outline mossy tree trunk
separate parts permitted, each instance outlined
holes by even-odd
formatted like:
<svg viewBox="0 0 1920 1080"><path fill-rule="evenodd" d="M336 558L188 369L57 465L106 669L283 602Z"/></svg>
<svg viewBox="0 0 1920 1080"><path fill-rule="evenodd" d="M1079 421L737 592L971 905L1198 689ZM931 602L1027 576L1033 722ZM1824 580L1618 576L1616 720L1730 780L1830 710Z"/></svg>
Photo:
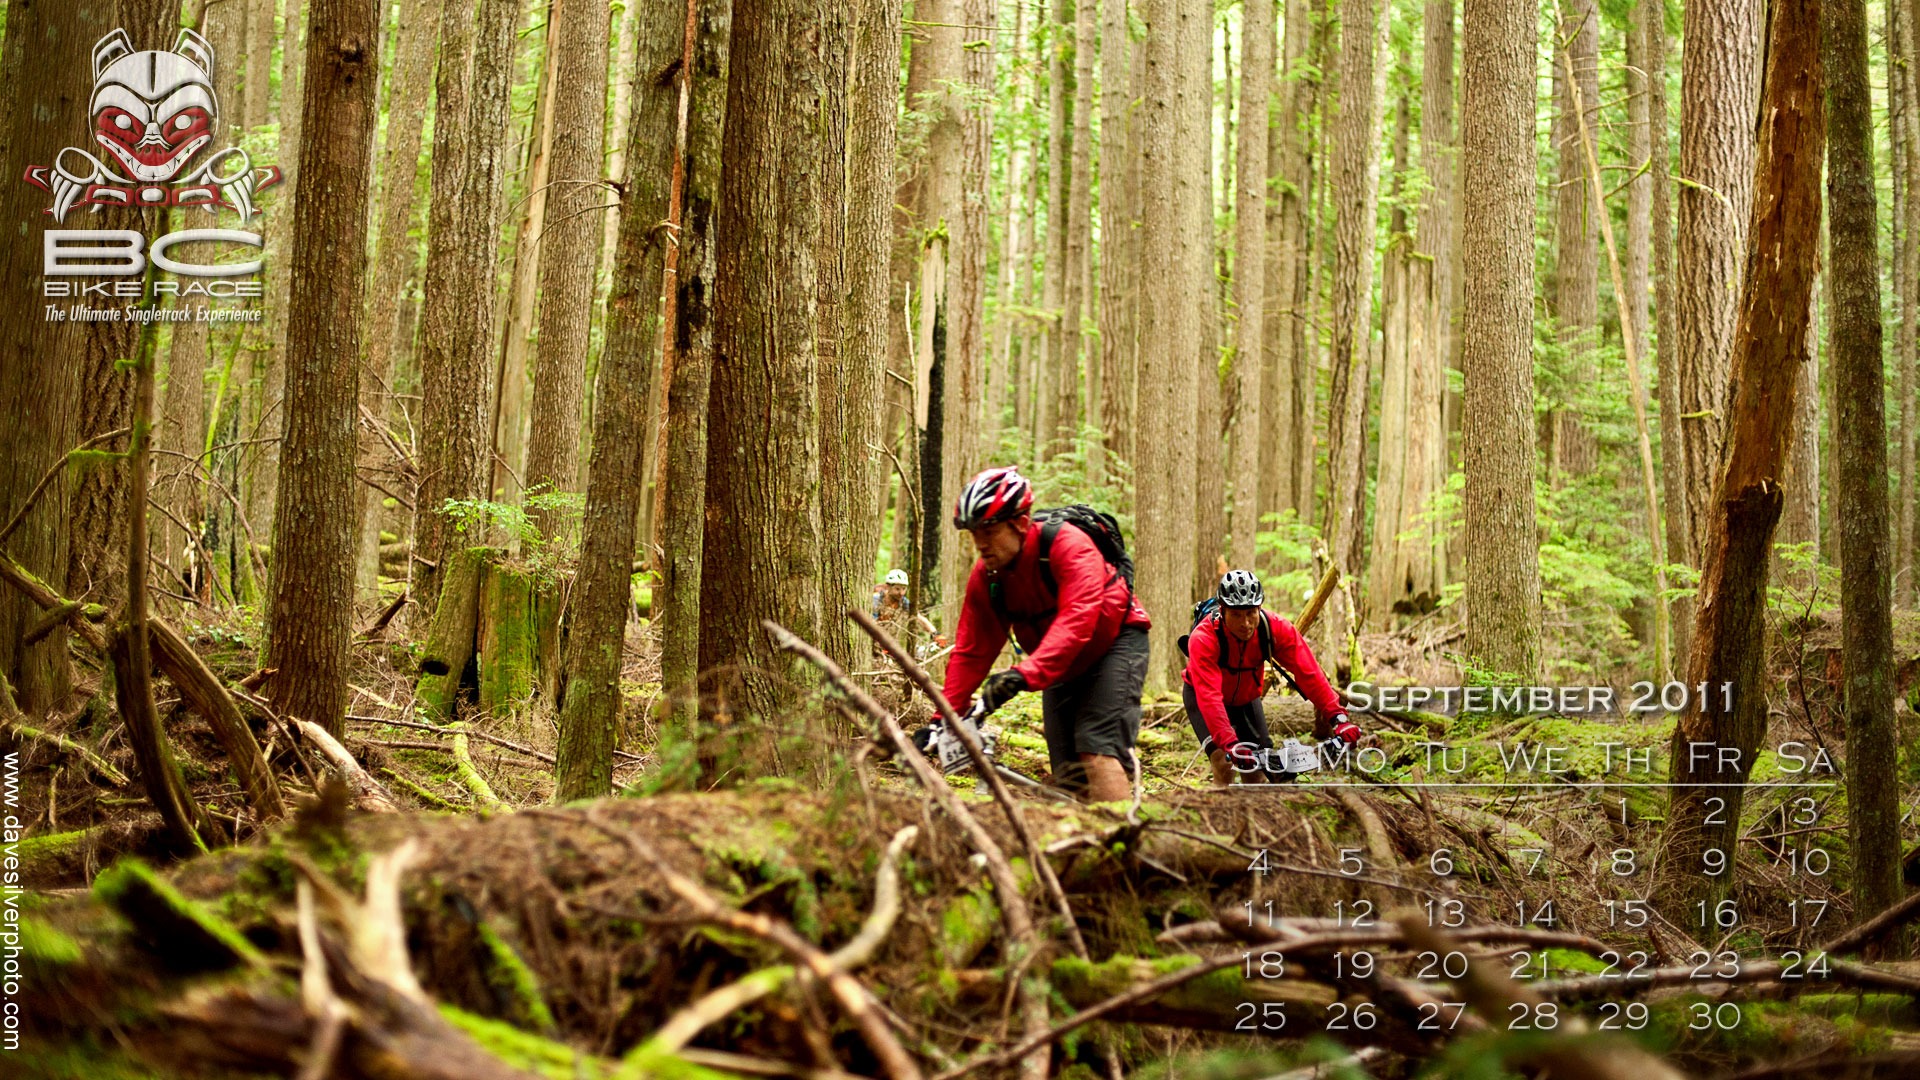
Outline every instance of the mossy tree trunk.
<svg viewBox="0 0 1920 1080"><path fill-rule="evenodd" d="M450 555L420 665L421 675L415 694L431 720L444 723L453 720L453 708L467 663L472 659L478 616L478 598L484 571L499 554L494 548L474 547Z"/></svg>

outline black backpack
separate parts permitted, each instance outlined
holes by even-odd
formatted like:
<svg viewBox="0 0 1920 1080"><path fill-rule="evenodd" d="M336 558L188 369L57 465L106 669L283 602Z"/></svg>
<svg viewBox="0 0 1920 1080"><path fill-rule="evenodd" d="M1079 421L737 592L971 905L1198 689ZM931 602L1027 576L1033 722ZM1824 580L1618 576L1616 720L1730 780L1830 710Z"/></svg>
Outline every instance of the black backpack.
<svg viewBox="0 0 1920 1080"><path fill-rule="evenodd" d="M1032 518L1042 528L1036 549L1043 584L1049 593L1057 596L1059 586L1051 568L1050 555L1052 545L1063 525L1073 524L1091 539L1109 566L1127 585L1131 604L1134 576L1134 566L1118 522L1113 515L1084 504L1074 504L1062 507L1033 511ZM999 582L989 584L989 597L1002 622L1011 622Z"/></svg>
<svg viewBox="0 0 1920 1080"><path fill-rule="evenodd" d="M1257 669L1236 667L1226 662L1227 650L1226 632L1220 621L1216 618L1221 606L1218 596L1208 596L1194 605L1190 630L1197 630L1203 620L1211 619L1218 646L1219 665L1225 671L1236 674ZM1271 625L1264 616L1257 624L1261 647L1262 664L1272 666L1295 692L1305 696L1289 672L1275 661ZM1188 655L1190 633L1179 636L1177 645L1183 655Z"/></svg>

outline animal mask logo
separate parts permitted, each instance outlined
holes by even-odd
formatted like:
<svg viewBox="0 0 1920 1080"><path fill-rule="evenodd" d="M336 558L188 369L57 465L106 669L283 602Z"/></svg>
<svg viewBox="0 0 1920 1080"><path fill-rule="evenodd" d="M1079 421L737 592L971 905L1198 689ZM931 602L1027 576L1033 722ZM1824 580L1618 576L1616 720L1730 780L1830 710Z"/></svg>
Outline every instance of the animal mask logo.
<svg viewBox="0 0 1920 1080"><path fill-rule="evenodd" d="M92 55L94 83L89 109L94 140L107 154L112 166L78 146L64 148L51 166L29 166L25 180L54 194L48 212L61 224L75 206L136 208L178 206L233 210L244 224L255 214L254 193L283 179L277 166L254 168L246 151L232 146L194 162L212 141L220 108L212 81L215 58L208 41L191 29L182 29L170 51L136 51L124 30L116 29L96 42Z"/></svg>

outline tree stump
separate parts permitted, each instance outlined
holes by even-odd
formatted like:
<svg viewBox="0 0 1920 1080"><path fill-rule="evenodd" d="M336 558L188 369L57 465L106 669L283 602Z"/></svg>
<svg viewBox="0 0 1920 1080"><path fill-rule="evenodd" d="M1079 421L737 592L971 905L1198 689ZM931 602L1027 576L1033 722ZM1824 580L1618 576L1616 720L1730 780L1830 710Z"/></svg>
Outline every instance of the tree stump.
<svg viewBox="0 0 1920 1080"><path fill-rule="evenodd" d="M488 713L519 710L530 701L535 684L535 668L543 626L536 614L535 579L525 571L499 562L487 566L480 592L476 643L479 655L479 704Z"/></svg>
<svg viewBox="0 0 1920 1080"><path fill-rule="evenodd" d="M420 665L421 676L415 691L420 706L432 722L450 723L466 667L473 657L483 570L495 563L501 552L490 547L474 547L453 553L442 581L442 588Z"/></svg>

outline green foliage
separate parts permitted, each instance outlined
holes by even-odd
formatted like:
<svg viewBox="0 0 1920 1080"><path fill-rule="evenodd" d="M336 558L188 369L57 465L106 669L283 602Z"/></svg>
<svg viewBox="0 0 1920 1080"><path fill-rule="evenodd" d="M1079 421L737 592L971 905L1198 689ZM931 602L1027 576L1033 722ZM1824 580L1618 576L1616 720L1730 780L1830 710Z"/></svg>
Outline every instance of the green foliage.
<svg viewBox="0 0 1920 1080"><path fill-rule="evenodd" d="M519 551L519 563L545 584L575 566L578 556L578 523L584 511L585 499L581 493L545 490L545 485L537 485L525 494L523 506L478 499L443 501L439 511L453 522L456 532L469 536L476 544L498 536L512 541ZM528 511L541 511L561 526L549 537Z"/></svg>
<svg viewBox="0 0 1920 1080"><path fill-rule="evenodd" d="M1292 567L1280 573L1265 577L1262 582L1270 607L1288 615L1293 613L1294 605L1282 601L1304 600L1310 596L1317 583L1315 554L1323 548L1318 528L1299 521L1297 511L1289 510L1263 515L1260 520L1264 528L1256 533L1256 555L1260 565Z"/></svg>
<svg viewBox="0 0 1920 1080"><path fill-rule="evenodd" d="M1083 503L1114 515L1128 538L1134 537L1132 467L1108 449L1103 454L1105 478L1097 482L1088 469L1088 457L1102 432L1091 426L1083 424L1066 452L1021 467L1021 471L1034 485L1035 508ZM1020 461L1023 450L1018 430L1002 430L996 461Z"/></svg>

